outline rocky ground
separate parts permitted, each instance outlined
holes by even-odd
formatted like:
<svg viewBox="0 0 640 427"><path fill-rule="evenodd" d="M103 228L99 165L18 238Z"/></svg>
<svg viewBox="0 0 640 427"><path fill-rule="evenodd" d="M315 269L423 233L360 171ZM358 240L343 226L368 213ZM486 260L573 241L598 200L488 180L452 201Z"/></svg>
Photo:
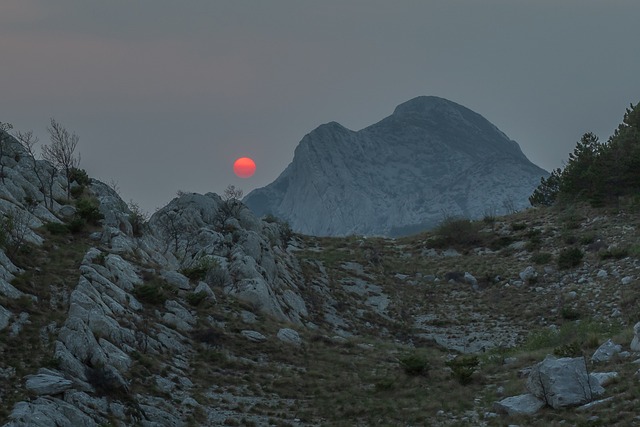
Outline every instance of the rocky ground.
<svg viewBox="0 0 640 427"><path fill-rule="evenodd" d="M284 224L257 219L237 201L213 195L182 194L143 223L111 188L95 180L83 185L74 182L74 197L65 195L66 181L56 178L53 203L40 194L31 161L16 146L14 156L4 158L6 178L0 185L0 212L15 221L2 223L6 237L0 256L0 420L6 426L28 426L350 425L629 425L635 423L640 388L636 374L640 348L632 330L638 319L639 277L638 204L631 199L614 208L567 206L531 210L472 222L448 218L435 231L399 239L350 237L327 238L293 235ZM80 228L71 227L79 218L86 221ZM100 215L85 206L92 202Z"/></svg>

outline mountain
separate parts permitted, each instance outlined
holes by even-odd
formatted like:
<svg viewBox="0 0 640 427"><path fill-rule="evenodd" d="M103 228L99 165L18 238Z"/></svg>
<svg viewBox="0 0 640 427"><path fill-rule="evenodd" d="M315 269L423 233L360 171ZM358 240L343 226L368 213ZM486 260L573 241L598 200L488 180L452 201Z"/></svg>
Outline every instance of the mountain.
<svg viewBox="0 0 640 427"><path fill-rule="evenodd" d="M423 95L397 106L392 115L360 131L352 131L334 122L321 125L303 138L296 149L293 161L273 183L248 193L243 202L259 216L270 214L287 221L294 231L310 235L327 236L356 234L393 236L412 233L436 225L446 216L460 216L475 218L520 210L529 206L528 198L547 172L529 161L516 143L480 115L460 105L442 98Z"/></svg>
<svg viewBox="0 0 640 427"><path fill-rule="evenodd" d="M589 425L632 425L637 421L638 395L634 352L640 351L640 287L635 286L640 274L637 203L632 199L607 208L568 205L538 208L472 223L461 220L450 227L402 238L323 238L296 234L272 218L260 219L238 201L213 194L182 193L147 219L134 206L128 207L114 189L77 171L71 183L47 161L36 160L15 140L0 132L0 424L4 427L190 426L453 425ZM604 392L606 397L574 411L563 406L583 404ZM529 394L505 397L526 387ZM555 361L544 355L551 352L564 358ZM585 354L593 354L587 371ZM524 416L548 405L531 418Z"/></svg>

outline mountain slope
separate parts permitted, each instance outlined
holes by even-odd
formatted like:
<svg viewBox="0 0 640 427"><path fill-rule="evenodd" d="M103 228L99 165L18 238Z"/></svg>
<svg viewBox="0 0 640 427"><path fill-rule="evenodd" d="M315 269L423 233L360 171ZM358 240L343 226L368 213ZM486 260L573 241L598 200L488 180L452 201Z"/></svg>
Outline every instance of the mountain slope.
<svg viewBox="0 0 640 427"><path fill-rule="evenodd" d="M352 131L334 122L322 125L304 137L296 149L293 161L272 184L248 193L243 202L258 215L272 214L289 222L294 231L311 235L390 235L405 234L435 225L445 216L466 216L474 218L528 207L527 198L547 172L531 163L521 151L518 145L480 115L458 104L441 98L424 96L413 99L398 106L392 115L360 131Z"/></svg>

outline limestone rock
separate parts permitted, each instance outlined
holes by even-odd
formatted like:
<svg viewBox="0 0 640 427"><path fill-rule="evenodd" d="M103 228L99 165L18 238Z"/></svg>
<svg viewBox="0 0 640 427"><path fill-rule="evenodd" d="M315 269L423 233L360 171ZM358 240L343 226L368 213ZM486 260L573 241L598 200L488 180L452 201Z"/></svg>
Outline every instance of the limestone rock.
<svg viewBox="0 0 640 427"><path fill-rule="evenodd" d="M250 341L257 342L261 342L266 341L267 338L262 334L256 331L250 330L243 330L240 334Z"/></svg>
<svg viewBox="0 0 640 427"><path fill-rule="evenodd" d="M9 320L13 317L13 313L5 308L1 305L0 306L0 331L1 331L6 328L9 324Z"/></svg>
<svg viewBox="0 0 640 427"><path fill-rule="evenodd" d="M298 346L302 345L302 340L297 331L289 328L281 328L277 334L277 338L286 343L292 344Z"/></svg>
<svg viewBox="0 0 640 427"><path fill-rule="evenodd" d="M97 427L98 423L89 416L73 405L68 403L61 399L50 397L40 397L30 402L20 402L15 405L9 417L9 422L3 427L48 427L52 426L79 427Z"/></svg>
<svg viewBox="0 0 640 427"><path fill-rule="evenodd" d="M634 336L630 345L631 350L633 351L640 352L640 322L637 322L634 326L633 331L634 329Z"/></svg>
<svg viewBox="0 0 640 427"><path fill-rule="evenodd" d="M532 394L525 394L521 395L509 397L493 404L493 409L497 412L506 414L511 416L520 415L532 415L534 414L545 405L545 403Z"/></svg>
<svg viewBox="0 0 640 427"><path fill-rule="evenodd" d="M37 395L53 395L61 393L68 389L73 385L72 381L66 379L58 373L47 369L41 369L37 375L28 375L26 378L25 387L31 392Z"/></svg>
<svg viewBox="0 0 640 427"><path fill-rule="evenodd" d="M518 145L480 115L456 103L438 97L419 97L400 104L390 116L357 132L352 131L334 122L322 125L305 136L296 148L293 161L272 184L250 192L242 201L259 216L272 214L287 221L294 231L312 235L398 235L407 234L438 225L443 212L471 218L482 218L487 209L510 204L514 210L529 207L528 197L547 173L530 162L521 151ZM499 208L501 215L508 208Z"/></svg>
<svg viewBox="0 0 640 427"><path fill-rule="evenodd" d="M614 356L622 351L622 347L620 345L613 343L610 338L598 348L591 357L591 361L595 363L604 362L611 360Z"/></svg>
<svg viewBox="0 0 640 427"><path fill-rule="evenodd" d="M591 376L597 379L600 385L604 387L605 386L609 384L617 378L619 377L619 376L618 372L593 372L595 373L591 373Z"/></svg>
<svg viewBox="0 0 640 427"><path fill-rule="evenodd" d="M526 385L529 392L555 409L568 406L576 406L590 401L604 392L597 379L588 375L584 358L558 358L548 355L544 360L533 367L529 375Z"/></svg>
<svg viewBox="0 0 640 427"><path fill-rule="evenodd" d="M530 266L528 266L521 272L519 274L520 279L526 282L528 282L537 277L537 273L534 267Z"/></svg>

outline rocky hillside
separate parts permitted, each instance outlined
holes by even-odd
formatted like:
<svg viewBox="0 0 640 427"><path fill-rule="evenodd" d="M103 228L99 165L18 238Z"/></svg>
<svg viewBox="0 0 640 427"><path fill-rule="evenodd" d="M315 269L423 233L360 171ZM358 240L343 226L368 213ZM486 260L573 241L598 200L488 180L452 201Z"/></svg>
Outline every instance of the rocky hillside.
<svg viewBox="0 0 640 427"><path fill-rule="evenodd" d="M223 200L215 194L182 194L147 220L128 208L113 189L95 180L75 179L68 199L65 176L57 175L52 184L53 203L45 198L35 172L46 172L52 165L33 162L16 141L10 140L2 157L4 178L0 183L0 207L3 236L0 257L0 422L4 426L184 426L217 425L291 426L344 425L537 425L630 424L636 421L638 398L635 360L640 349L633 327L639 319L637 278L640 272L637 205L630 201L613 210L569 206L530 210L504 217L488 216L479 221L449 220L430 232L398 239L357 237L338 238L298 236L279 223L259 220L236 199ZM560 378L558 371L574 373Z"/></svg>
<svg viewBox="0 0 640 427"><path fill-rule="evenodd" d="M243 200L258 216L271 214L287 221L295 232L318 236L365 235L404 235L435 226L445 216L480 218L485 215L513 212L529 205L528 198L547 172L531 163L524 155L517 144L480 115L456 103L438 97L418 97L398 106L392 115L356 133L334 122L322 125L304 137L296 149L293 161L271 185L252 191Z"/></svg>

